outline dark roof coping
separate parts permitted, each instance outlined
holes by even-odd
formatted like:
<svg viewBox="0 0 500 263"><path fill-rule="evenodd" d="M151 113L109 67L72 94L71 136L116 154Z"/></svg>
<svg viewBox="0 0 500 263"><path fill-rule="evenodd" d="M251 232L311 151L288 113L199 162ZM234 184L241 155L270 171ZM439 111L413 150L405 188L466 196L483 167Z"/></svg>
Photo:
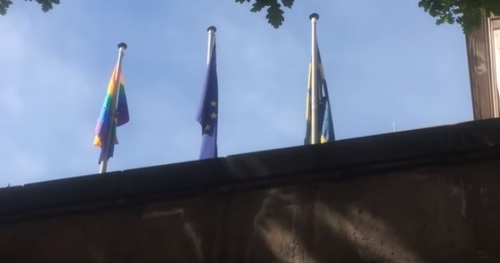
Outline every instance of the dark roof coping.
<svg viewBox="0 0 500 263"><path fill-rule="evenodd" d="M372 171L407 168L411 166L453 163L500 156L500 120L490 119L437 127L342 140L329 144L301 146L228 156L224 158L179 163L112 172L104 175L98 174L41 182L0 189L0 222L16 220L58 213L77 212L90 209L104 209L142 202L146 200L176 198L198 194L217 193L252 187L270 187L282 184L301 183L310 181L347 179Z"/></svg>

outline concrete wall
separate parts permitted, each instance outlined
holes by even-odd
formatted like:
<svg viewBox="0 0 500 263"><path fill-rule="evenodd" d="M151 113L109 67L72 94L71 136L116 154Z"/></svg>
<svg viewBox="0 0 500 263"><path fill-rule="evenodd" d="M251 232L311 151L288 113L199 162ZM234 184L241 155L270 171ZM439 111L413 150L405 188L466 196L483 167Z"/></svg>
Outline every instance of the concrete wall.
<svg viewBox="0 0 500 263"><path fill-rule="evenodd" d="M104 262L108 263L149 262L324 262L500 262L500 161L492 159L451 165L423 166L369 174L339 181L318 181L277 187L212 193L174 200L149 202L118 208L24 220L0 225L0 258L2 262Z"/></svg>

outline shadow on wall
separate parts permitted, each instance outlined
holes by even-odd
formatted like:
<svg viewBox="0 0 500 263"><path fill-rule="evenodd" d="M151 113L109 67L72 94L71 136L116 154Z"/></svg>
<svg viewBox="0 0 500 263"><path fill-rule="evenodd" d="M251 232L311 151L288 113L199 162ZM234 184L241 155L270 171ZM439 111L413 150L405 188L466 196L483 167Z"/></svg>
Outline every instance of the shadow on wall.
<svg viewBox="0 0 500 263"><path fill-rule="evenodd" d="M262 199L260 206L254 217L253 232L245 254L246 258L234 257L239 262L445 262L496 262L500 260L499 247L492 239L492 230L500 230L493 222L492 218L500 219L499 211L493 216L482 216L477 207L484 207L484 188L498 187L499 179L489 179L495 181L481 186L480 181L489 181L487 174L477 175L477 167L440 168L417 170L410 173L368 177L336 184L323 184L267 190ZM500 208L500 195L492 202L490 194L488 207ZM491 221L490 228L480 221Z"/></svg>
<svg viewBox="0 0 500 263"><path fill-rule="evenodd" d="M125 208L111 211L98 211L91 214L71 215L4 225L0 226L0 258L7 262L104 262L108 263L157 262L275 262L308 263L331 262L500 262L500 245L495 238L500 231L500 179L494 172L500 170L500 164L478 164L459 167L438 167L381 175L374 175L336 183L329 182L241 192L209 195Z"/></svg>

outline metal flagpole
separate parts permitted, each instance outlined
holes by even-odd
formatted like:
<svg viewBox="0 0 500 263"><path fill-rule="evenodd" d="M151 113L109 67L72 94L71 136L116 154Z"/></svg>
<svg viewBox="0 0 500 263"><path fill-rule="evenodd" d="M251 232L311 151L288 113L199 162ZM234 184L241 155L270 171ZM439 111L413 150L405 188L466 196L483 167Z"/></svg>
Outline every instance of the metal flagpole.
<svg viewBox="0 0 500 263"><path fill-rule="evenodd" d="M210 61L210 59L214 42L215 37L216 27L215 26L211 26L207 28L208 34L208 42L207 59L207 65Z"/></svg>
<svg viewBox="0 0 500 263"><path fill-rule="evenodd" d="M107 133L105 141L102 149L104 152L103 154L104 158L100 165L100 173L106 173L108 160L109 160L109 149L112 143L115 143L114 139L112 136L114 127L116 124L115 111L116 113L117 100L120 84L120 77L122 65L123 55L124 57L124 51L127 47L127 44L121 41L118 45L119 52L118 53L117 69L114 76L115 80L115 86L111 98L111 103L112 107L110 109L110 116L108 125L108 129L111 129Z"/></svg>
<svg viewBox="0 0 500 263"><path fill-rule="evenodd" d="M317 47L316 28L317 20L319 19L319 15L316 13L312 13L309 18L311 19L312 32L311 57L312 55L311 64L311 125L311 144L315 144L319 143L319 137L318 108L318 77L317 73L318 67L318 56Z"/></svg>

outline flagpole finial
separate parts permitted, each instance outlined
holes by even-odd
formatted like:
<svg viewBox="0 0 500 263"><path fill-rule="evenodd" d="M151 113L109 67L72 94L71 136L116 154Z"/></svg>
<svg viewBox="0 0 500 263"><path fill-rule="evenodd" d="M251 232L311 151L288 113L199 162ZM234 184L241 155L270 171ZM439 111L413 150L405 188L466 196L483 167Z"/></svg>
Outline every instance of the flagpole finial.
<svg viewBox="0 0 500 263"><path fill-rule="evenodd" d="M123 42L121 42L117 45L118 47L119 48L127 49L127 44Z"/></svg>
<svg viewBox="0 0 500 263"><path fill-rule="evenodd" d="M213 31L215 33L217 31L216 27L212 25L213 26L209 26L207 29L207 31Z"/></svg>
<svg viewBox="0 0 500 263"><path fill-rule="evenodd" d="M314 17L317 21L319 19L319 15L316 13L312 13L309 17L311 21Z"/></svg>

